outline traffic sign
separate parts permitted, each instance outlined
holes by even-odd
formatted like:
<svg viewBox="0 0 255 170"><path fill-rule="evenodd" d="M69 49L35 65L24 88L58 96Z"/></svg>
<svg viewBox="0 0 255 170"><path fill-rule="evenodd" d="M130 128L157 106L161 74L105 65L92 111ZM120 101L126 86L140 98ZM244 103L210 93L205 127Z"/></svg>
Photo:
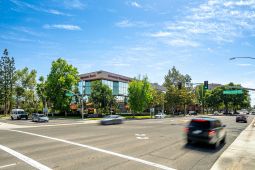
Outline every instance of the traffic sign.
<svg viewBox="0 0 255 170"><path fill-rule="evenodd" d="M243 90L225 90L224 89L223 94L243 94Z"/></svg>
<svg viewBox="0 0 255 170"><path fill-rule="evenodd" d="M69 97L75 96L74 95L74 94L70 92L66 92L65 95Z"/></svg>

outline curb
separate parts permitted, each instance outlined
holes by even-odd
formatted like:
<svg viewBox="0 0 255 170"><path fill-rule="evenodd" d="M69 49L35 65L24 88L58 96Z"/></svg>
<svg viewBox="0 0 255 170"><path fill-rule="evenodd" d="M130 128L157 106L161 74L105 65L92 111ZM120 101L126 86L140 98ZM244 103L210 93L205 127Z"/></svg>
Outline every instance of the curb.
<svg viewBox="0 0 255 170"><path fill-rule="evenodd" d="M220 156L216 161L210 170L254 170L255 164L255 151L254 153L255 147L255 128L254 130L255 124L255 117L250 124L245 128L233 142Z"/></svg>

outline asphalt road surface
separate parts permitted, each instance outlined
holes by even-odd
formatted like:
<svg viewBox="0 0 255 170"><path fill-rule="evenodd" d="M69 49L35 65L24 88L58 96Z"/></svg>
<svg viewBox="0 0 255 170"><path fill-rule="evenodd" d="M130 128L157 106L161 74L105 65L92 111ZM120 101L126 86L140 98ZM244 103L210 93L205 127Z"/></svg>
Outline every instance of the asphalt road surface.
<svg viewBox="0 0 255 170"><path fill-rule="evenodd" d="M78 120L73 121L55 120L48 124L33 123L29 120L12 121L10 120L0 121L0 122L15 124L16 126L0 129L0 169L15 169L20 170L25 169L49 169L74 170L78 169L105 170L156 169L172 169L185 170L189 169L200 170L210 169L214 163L221 154L235 139L246 126L250 124L254 116L249 116L248 123L235 123L235 116L219 116L223 123L227 125L227 143L216 150L207 145L200 144L186 145L185 136L183 130L191 117L173 118L162 119L158 120L154 119L125 121L124 124L103 126L95 123L85 124Z"/></svg>

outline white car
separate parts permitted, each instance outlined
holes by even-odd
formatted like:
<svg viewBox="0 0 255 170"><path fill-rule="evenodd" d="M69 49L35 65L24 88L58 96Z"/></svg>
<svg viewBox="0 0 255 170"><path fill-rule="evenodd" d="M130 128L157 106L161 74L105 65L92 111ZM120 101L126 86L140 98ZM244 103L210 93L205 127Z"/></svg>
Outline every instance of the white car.
<svg viewBox="0 0 255 170"><path fill-rule="evenodd" d="M12 109L11 114L11 118L12 120L17 119L18 120L23 118L27 120L28 118L28 114L22 109Z"/></svg>
<svg viewBox="0 0 255 170"><path fill-rule="evenodd" d="M163 113L159 113L155 115L155 118L158 119L163 119L167 116Z"/></svg>

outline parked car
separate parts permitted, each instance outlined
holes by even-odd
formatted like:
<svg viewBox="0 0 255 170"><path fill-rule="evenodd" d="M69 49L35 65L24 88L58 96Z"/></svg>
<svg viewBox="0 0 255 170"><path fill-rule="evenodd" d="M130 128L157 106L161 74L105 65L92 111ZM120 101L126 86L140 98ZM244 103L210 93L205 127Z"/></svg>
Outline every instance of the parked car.
<svg viewBox="0 0 255 170"><path fill-rule="evenodd" d="M100 124L104 125L119 124L123 123L124 117L117 115L107 115L109 116L105 116L100 122Z"/></svg>
<svg viewBox="0 0 255 170"><path fill-rule="evenodd" d="M217 115L215 116L220 115L220 112L216 111L214 111L213 115Z"/></svg>
<svg viewBox="0 0 255 170"><path fill-rule="evenodd" d="M11 114L11 118L12 120L17 119L17 120L22 119L23 119L23 118L27 120L28 118L28 114L22 109L12 109Z"/></svg>
<svg viewBox="0 0 255 170"><path fill-rule="evenodd" d="M49 120L49 119L46 115L37 113L33 113L32 116L32 121L35 122L48 122Z"/></svg>
<svg viewBox="0 0 255 170"><path fill-rule="evenodd" d="M163 113L161 112L155 115L156 120L157 119L163 119L167 116Z"/></svg>
<svg viewBox="0 0 255 170"><path fill-rule="evenodd" d="M195 111L189 111L188 114L191 115L197 115L197 112Z"/></svg>
<svg viewBox="0 0 255 170"><path fill-rule="evenodd" d="M226 131L225 129L226 125L222 125L221 121L219 119L208 117L197 117L199 118L194 118L190 121L189 125L185 128L185 130L187 137L187 142L188 144L194 142L200 142L210 144L214 146L215 148L219 147L220 143L225 143L226 139Z"/></svg>
<svg viewBox="0 0 255 170"><path fill-rule="evenodd" d="M247 123L247 116L243 114L239 115L237 115L236 118L236 122L242 122Z"/></svg>
<svg viewBox="0 0 255 170"><path fill-rule="evenodd" d="M255 111L253 111L249 114L254 115L255 115Z"/></svg>

